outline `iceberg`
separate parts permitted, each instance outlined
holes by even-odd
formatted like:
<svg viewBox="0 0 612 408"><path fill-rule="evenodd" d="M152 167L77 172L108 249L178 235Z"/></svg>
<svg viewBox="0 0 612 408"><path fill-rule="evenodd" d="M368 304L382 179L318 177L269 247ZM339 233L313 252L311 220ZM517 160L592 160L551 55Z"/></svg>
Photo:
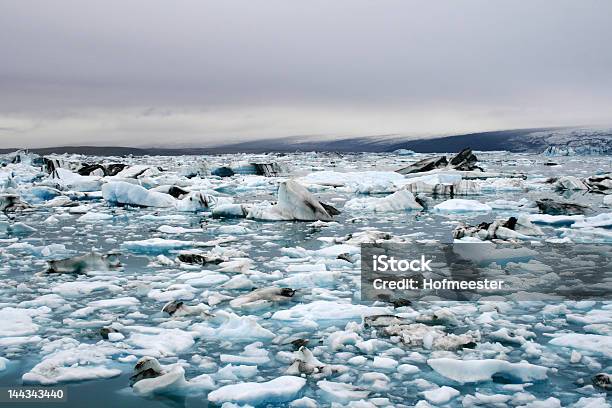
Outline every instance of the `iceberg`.
<svg viewBox="0 0 612 408"><path fill-rule="evenodd" d="M146 190L144 187L126 182L111 182L102 186L102 195L105 200L110 203L120 205L131 205L143 207L173 207L176 200L171 196L167 194Z"/></svg>
<svg viewBox="0 0 612 408"><path fill-rule="evenodd" d="M422 210L423 206L417 202L414 196L410 191L404 190L400 190L386 197L382 198L369 197L365 198L354 198L345 203L344 209L352 211L379 212L401 211L414 210Z"/></svg>
<svg viewBox="0 0 612 408"><path fill-rule="evenodd" d="M153 378L146 378L134 384L133 389L136 394L142 396L149 396L155 394L169 394L177 390L181 390L189 385L185 379L185 373L183 368L179 366L175 366L175 367L159 377Z"/></svg>
<svg viewBox="0 0 612 408"><path fill-rule="evenodd" d="M297 398L300 392L306 383L306 379L294 376L282 376L269 381L258 383L254 382L250 382L228 385L222 387L209 393L208 400L214 403L223 403L230 402L238 404L250 404L257 405L265 403L284 403L289 402Z"/></svg>
<svg viewBox="0 0 612 408"><path fill-rule="evenodd" d="M612 337L603 335L575 333L567 333L554 338L550 342L550 344L557 346L589 351L595 353L601 354L609 358L612 357Z"/></svg>
<svg viewBox="0 0 612 408"><path fill-rule="evenodd" d="M99 191L102 184L102 178L98 176L84 176L74 173L69 170L61 168L57 168L51 175L49 181L53 185L57 186L61 189L66 190L71 190L81 192L86 192Z"/></svg>
<svg viewBox="0 0 612 408"><path fill-rule="evenodd" d="M278 203L274 205L266 204L252 207L247 217L252 219L278 221L285 220L312 221L320 220L323 221L331 221L333 215L339 214L336 209L320 202L305 188L294 180L288 180L280 184L278 192Z"/></svg>
<svg viewBox="0 0 612 408"><path fill-rule="evenodd" d="M493 209L488 205L475 200L457 199L451 199L443 202L434 206L434 210L438 212L445 213L475 212L489 212Z"/></svg>
<svg viewBox="0 0 612 408"><path fill-rule="evenodd" d="M362 194L387 193L395 192L404 181L404 177L396 172L375 171L353 172L320 171L302 177L297 180L310 188L323 187L343 188L345 190Z"/></svg>
<svg viewBox="0 0 612 408"><path fill-rule="evenodd" d="M460 360L448 358L427 359L427 364L439 374L454 381L464 384L487 381L491 381L494 375L504 375L507 379L522 382L545 380L547 377L548 368L524 362L518 363L513 363L503 360L490 359L480 360Z"/></svg>
<svg viewBox="0 0 612 408"><path fill-rule="evenodd" d="M68 348L56 351L43 358L41 362L35 365L30 371L22 376L23 383L33 383L45 385L51 385L66 382L100 379L115 377L121 375L121 370L107 367L110 362L110 356L119 353L118 349L102 345L82 344L76 342Z"/></svg>
<svg viewBox="0 0 612 408"><path fill-rule="evenodd" d="M555 184L555 188L559 190L589 190L589 186L577 177L573 176L565 176L558 179Z"/></svg>

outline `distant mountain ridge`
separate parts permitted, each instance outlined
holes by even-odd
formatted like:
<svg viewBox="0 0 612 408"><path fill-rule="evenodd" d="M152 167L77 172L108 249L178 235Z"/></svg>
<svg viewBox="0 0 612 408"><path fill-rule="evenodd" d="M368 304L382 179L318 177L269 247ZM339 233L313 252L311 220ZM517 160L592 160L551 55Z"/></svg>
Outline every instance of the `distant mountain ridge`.
<svg viewBox="0 0 612 408"><path fill-rule="evenodd" d="M574 150L584 152L590 150L605 154L612 154L612 129L566 128L533 128L482 132L450 136L415 139L399 137L360 137L326 140L311 140L299 137L291 137L276 139L263 139L210 147L178 148L142 148L111 146L66 146L28 149L29 151L44 155L51 154L79 154L103 156L148 155L167 155L171 156L240 153L290 152L301 151L319 151L347 153L368 152L391 152L398 149L406 149L421 153L456 152L466 147L482 151L500 151L542 153L551 146L570 147ZM0 153L7 153L18 149L0 149Z"/></svg>

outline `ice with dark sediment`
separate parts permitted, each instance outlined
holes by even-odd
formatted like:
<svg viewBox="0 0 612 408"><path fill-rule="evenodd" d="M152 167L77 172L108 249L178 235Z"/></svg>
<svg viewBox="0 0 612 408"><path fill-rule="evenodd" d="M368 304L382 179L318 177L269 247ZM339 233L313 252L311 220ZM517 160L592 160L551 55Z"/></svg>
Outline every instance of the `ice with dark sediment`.
<svg viewBox="0 0 612 408"><path fill-rule="evenodd" d="M192 399L222 406L416 406L420 407L537 406L588 407L609 405L612 307L609 299L518 301L518 296L493 296L478 300L421 302L364 301L360 292L361 245L457 242L466 257L476 259L489 272L525 289L542 284L571 284L571 276L532 256L539 246L553 243L569 249L580 243L608 245L612 242L610 156L555 156L553 167L543 155L465 151L460 154L424 154L408 152L334 155L310 152L281 155L240 154L192 157L95 157L63 155L44 158L22 152L0 158L0 322L0 368L4 386L71 384L71 390L104 389L111 406ZM580 252L572 262L582 271L594 262L592 254ZM403 174L394 171L401 168L420 170Z"/></svg>
<svg viewBox="0 0 612 408"><path fill-rule="evenodd" d="M319 220L324 221L331 221L334 215L338 213L336 209L317 200L307 189L294 180L282 181L278 188L278 202L275 204L261 204L253 206L247 215L248 218L261 220L280 221L286 220L313 221Z"/></svg>

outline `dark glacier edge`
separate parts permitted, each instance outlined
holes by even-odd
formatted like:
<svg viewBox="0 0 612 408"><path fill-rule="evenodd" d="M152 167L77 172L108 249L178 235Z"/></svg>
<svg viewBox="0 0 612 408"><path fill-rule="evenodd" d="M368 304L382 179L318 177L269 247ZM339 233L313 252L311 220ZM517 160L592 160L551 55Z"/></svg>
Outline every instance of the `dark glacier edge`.
<svg viewBox="0 0 612 408"><path fill-rule="evenodd" d="M62 146L30 149L33 153L43 154L80 154L105 156L148 155L171 156L236 153L240 152L253 153L310 151L351 153L364 152L381 153L404 149L420 153L447 152L456 152L467 146L478 151L503 151L529 153L560 152L552 155L583 154L612 154L612 128L554 127L556 128L534 128L490 131L439 137L418 138L396 135L368 136L344 138L315 139L309 136L296 136L281 138L272 138L206 147L193 147L173 148L157 147L145 148L114 146ZM0 149L0 154L9 153L19 148Z"/></svg>

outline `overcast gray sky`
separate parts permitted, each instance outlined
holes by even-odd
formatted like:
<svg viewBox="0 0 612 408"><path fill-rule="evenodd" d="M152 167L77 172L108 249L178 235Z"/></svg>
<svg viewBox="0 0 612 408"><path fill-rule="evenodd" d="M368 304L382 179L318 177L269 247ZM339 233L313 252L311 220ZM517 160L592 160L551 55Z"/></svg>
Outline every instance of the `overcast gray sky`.
<svg viewBox="0 0 612 408"><path fill-rule="evenodd" d="M245 0L189 1L143 0L57 1L0 0L0 147L23 147L86 144L146 146L208 145L237 140L298 135L334 136L450 134L473 131L541 126L600 124L612 124L612 1L518 1L302 0Z"/></svg>

